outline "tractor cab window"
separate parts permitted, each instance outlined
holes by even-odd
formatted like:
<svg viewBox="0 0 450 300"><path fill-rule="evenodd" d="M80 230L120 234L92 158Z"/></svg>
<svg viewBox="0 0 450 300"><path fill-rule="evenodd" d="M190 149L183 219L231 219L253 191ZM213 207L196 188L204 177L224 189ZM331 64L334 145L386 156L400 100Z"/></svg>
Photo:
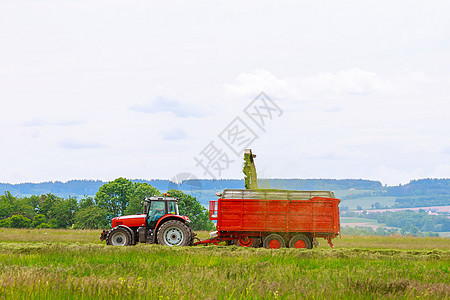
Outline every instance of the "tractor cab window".
<svg viewBox="0 0 450 300"><path fill-rule="evenodd" d="M173 214L178 215L179 213L178 214L178 209L177 202L175 201L169 201L169 207L168 212L169 214Z"/></svg>
<svg viewBox="0 0 450 300"><path fill-rule="evenodd" d="M165 215L165 202L163 201L152 201L150 204L150 206L148 214L148 218L147 218L149 226L150 225L155 225L158 219Z"/></svg>

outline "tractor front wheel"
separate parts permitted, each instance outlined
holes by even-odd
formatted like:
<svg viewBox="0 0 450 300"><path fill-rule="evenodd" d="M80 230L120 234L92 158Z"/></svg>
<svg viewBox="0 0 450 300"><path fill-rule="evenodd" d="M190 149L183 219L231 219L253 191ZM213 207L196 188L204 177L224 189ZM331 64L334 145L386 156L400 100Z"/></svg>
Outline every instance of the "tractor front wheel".
<svg viewBox="0 0 450 300"><path fill-rule="evenodd" d="M173 246L188 246L192 245L192 240L191 231L189 227L181 221L175 220L171 220L166 222L159 228L157 236L158 243L162 245Z"/></svg>
<svg viewBox="0 0 450 300"><path fill-rule="evenodd" d="M118 227L111 230L106 237L107 245L120 246L127 246L131 245L131 235L127 229Z"/></svg>

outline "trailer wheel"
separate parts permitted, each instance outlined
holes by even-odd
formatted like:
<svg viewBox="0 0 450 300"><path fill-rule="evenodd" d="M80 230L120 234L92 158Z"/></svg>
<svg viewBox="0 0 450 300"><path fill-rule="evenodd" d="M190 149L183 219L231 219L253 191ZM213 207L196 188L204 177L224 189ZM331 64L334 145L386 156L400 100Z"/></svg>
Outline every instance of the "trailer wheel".
<svg viewBox="0 0 450 300"><path fill-rule="evenodd" d="M238 238L235 242L235 245L243 247L250 247L255 248L259 247L260 243L261 242L259 238L257 238L245 236L245 237Z"/></svg>
<svg viewBox="0 0 450 300"><path fill-rule="evenodd" d="M313 247L309 238L302 234L298 234L294 236L293 236L290 241L289 244L289 248L303 248L310 249Z"/></svg>
<svg viewBox="0 0 450 300"><path fill-rule="evenodd" d="M127 229L118 227L111 230L108 234L106 238L107 242L107 245L120 246L127 246L131 245L131 235Z"/></svg>
<svg viewBox="0 0 450 300"><path fill-rule="evenodd" d="M280 249L278 248L286 247L283 237L277 234L270 234L264 239L263 246L268 249Z"/></svg>
<svg viewBox="0 0 450 300"><path fill-rule="evenodd" d="M188 246L192 245L192 240L191 231L187 225L180 221L176 220L170 220L166 222L159 228L157 236L158 243L162 245L173 246Z"/></svg>

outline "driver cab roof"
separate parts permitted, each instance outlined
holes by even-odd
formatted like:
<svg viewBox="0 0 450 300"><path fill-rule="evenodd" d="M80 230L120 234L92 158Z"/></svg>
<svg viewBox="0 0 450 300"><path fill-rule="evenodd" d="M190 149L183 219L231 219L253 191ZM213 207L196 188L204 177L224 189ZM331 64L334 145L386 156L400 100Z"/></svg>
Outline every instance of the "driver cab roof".
<svg viewBox="0 0 450 300"><path fill-rule="evenodd" d="M174 197L158 196L154 196L152 197L146 198L145 201L178 201L179 199Z"/></svg>

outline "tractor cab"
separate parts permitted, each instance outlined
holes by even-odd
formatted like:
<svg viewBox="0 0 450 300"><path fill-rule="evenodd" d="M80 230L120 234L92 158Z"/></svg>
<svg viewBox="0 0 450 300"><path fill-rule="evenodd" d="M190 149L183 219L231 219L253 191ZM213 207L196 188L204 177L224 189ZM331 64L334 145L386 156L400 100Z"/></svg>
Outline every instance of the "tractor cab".
<svg viewBox="0 0 450 300"><path fill-rule="evenodd" d="M169 197L165 196L158 196L154 197L146 198L143 203L144 213L146 216L146 224L149 229L155 228L157 223L160 218L166 215L170 214L175 215L179 215L178 204L178 199L173 197Z"/></svg>

